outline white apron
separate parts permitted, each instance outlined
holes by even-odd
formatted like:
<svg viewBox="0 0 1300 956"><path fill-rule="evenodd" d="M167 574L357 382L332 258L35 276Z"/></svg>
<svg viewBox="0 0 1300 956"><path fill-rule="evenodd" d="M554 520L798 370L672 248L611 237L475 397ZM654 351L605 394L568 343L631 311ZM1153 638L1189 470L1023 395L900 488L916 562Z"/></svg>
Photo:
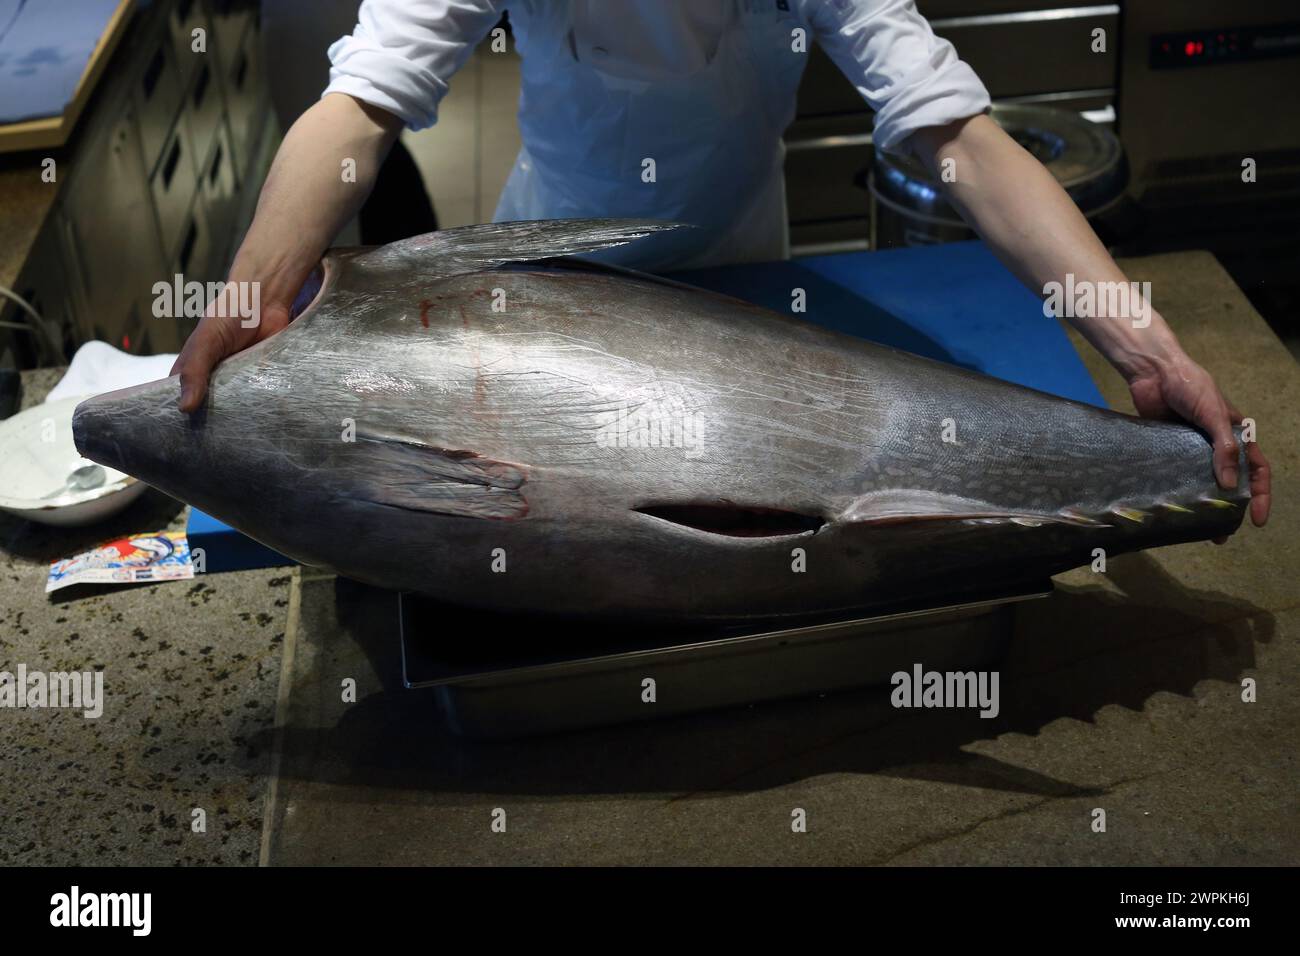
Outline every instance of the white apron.
<svg viewBox="0 0 1300 956"><path fill-rule="evenodd" d="M787 258L789 253L784 190L782 133L794 116L795 96L807 54L792 51L792 29L802 26L779 0L737 0L711 60L697 72L643 81L620 76L578 59L573 34L587 16L599 15L599 5L576 0L570 3L540 4L511 16L523 61L519 118L523 144L494 215L496 221L554 218L623 217L675 220L700 227L648 239L599 254L595 257L651 271Z"/></svg>

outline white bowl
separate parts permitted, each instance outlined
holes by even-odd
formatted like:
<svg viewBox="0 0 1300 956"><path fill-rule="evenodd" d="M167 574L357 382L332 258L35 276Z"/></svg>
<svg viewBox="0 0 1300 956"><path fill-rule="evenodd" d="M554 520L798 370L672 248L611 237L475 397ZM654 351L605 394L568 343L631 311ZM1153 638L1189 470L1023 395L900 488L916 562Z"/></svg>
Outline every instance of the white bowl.
<svg viewBox="0 0 1300 956"><path fill-rule="evenodd" d="M105 467L105 484L87 491L69 491L47 498L65 486L72 471L89 462L78 454L73 441L72 416L75 408L86 396L61 399L32 407L0 422L0 510L40 523L63 526L86 525L118 513L142 494L147 485L121 472Z"/></svg>

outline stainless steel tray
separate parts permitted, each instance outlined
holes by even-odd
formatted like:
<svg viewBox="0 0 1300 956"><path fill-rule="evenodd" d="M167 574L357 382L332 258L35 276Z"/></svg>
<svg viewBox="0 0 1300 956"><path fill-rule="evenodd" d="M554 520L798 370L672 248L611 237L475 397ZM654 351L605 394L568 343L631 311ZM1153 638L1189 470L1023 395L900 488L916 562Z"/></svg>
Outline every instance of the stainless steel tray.
<svg viewBox="0 0 1300 956"><path fill-rule="evenodd" d="M630 628L585 622L551 623L452 609L412 594L398 595L404 686L435 689L438 704L454 733L473 738L514 737L660 717L887 683L893 673L921 662L927 669L964 670L987 667L999 658L1009 637L1012 605L1051 594L1050 581L1033 590L928 607L901 608L868 617L824 621L783 628ZM643 702L643 680L655 680L656 703ZM471 646L448 635L478 634Z"/></svg>

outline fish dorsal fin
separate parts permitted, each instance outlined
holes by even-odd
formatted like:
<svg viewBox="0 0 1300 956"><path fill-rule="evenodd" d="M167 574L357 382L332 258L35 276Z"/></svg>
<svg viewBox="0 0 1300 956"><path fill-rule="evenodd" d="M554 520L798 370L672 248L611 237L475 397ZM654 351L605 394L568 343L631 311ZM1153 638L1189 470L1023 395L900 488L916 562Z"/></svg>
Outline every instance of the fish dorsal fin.
<svg viewBox="0 0 1300 956"><path fill-rule="evenodd" d="M379 271L414 266L426 274L448 276L480 271L515 262L587 254L628 243L658 233L690 227L680 223L652 220L614 219L560 219L493 223L452 228L401 240L363 252L353 261L368 270Z"/></svg>

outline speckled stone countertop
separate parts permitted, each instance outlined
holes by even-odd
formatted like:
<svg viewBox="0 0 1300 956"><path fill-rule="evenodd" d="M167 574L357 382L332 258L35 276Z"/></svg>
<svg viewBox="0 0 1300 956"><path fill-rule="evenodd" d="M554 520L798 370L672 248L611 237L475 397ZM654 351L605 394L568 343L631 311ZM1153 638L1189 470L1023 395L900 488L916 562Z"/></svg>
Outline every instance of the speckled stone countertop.
<svg viewBox="0 0 1300 956"><path fill-rule="evenodd" d="M219 574L149 586L78 586L48 595L42 592L49 563L121 534L183 527L185 507L151 489L121 515L85 529L43 527L0 513L0 671L12 672L22 662L32 671L103 670L105 702L103 716L93 720L69 710L0 709L0 864L125 865L256 864L270 767L270 746L292 575L287 568ZM61 375L62 369L24 373L24 407L39 402ZM206 833L192 832L195 808L206 812Z"/></svg>

